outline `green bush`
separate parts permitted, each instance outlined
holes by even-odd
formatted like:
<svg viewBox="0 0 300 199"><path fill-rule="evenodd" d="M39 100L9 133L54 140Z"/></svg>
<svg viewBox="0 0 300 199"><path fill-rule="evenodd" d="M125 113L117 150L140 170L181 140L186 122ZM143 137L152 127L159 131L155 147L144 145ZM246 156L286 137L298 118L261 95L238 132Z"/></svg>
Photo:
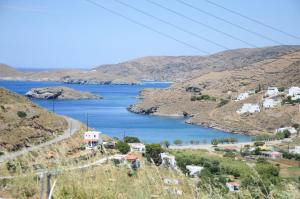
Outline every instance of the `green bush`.
<svg viewBox="0 0 300 199"><path fill-rule="evenodd" d="M254 141L254 146L259 147L257 146L262 146L266 143L261 141L256 141L255 143Z"/></svg>
<svg viewBox="0 0 300 199"><path fill-rule="evenodd" d="M28 115L26 113L22 111L18 111L17 114L20 118L24 118Z"/></svg>
<svg viewBox="0 0 300 199"><path fill-rule="evenodd" d="M140 141L137 137L129 136L125 136L124 138L124 142L129 143L140 143Z"/></svg>
<svg viewBox="0 0 300 199"><path fill-rule="evenodd" d="M221 99L218 105L217 106L217 107L221 107L229 103L229 100L225 99Z"/></svg>
<svg viewBox="0 0 300 199"><path fill-rule="evenodd" d="M219 143L220 142L216 139L213 139L211 142L211 143L213 146L217 146Z"/></svg>
<svg viewBox="0 0 300 199"><path fill-rule="evenodd" d="M130 150L130 145L129 147L128 143L120 141L116 141L118 142L116 143L115 148L121 152L123 154L125 154L129 152Z"/></svg>
<svg viewBox="0 0 300 199"><path fill-rule="evenodd" d="M145 155L148 161L151 162L152 162L151 159L154 161L155 165L160 165L162 162L160 154L164 151L163 150L160 144L147 144L146 147L146 151Z"/></svg>
<svg viewBox="0 0 300 199"><path fill-rule="evenodd" d="M6 163L6 167L9 172L14 173L15 173L17 169L17 165L15 161L9 161Z"/></svg>
<svg viewBox="0 0 300 199"><path fill-rule="evenodd" d="M173 143L176 145L181 145L183 142L182 141L177 139L176 141L175 139Z"/></svg>

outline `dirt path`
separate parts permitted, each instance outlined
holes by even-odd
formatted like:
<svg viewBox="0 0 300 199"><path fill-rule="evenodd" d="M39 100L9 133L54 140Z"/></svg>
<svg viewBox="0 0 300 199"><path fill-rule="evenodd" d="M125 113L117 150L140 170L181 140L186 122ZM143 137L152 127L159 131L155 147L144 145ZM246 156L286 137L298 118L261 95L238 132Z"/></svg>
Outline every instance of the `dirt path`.
<svg viewBox="0 0 300 199"><path fill-rule="evenodd" d="M58 142L70 137L80 129L81 124L82 123L77 120L70 118L71 117L61 116L66 120L68 124L68 128L65 130L63 134L49 141L43 143L39 145L36 145L31 147L25 148L19 151L8 153L7 153L4 155L0 156L0 163L6 161L13 159L21 155L23 155L31 151L33 151L41 148Z"/></svg>

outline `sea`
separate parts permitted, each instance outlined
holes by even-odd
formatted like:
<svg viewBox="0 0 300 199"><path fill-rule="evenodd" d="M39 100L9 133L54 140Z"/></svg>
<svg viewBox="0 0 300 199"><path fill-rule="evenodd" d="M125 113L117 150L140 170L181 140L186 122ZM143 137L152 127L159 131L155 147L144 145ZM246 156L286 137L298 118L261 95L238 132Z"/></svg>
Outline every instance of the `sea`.
<svg viewBox="0 0 300 199"><path fill-rule="evenodd" d="M210 143L212 139L217 138L235 137L240 142L246 142L251 140L250 136L229 133L214 129L205 127L187 124L184 122L184 118L180 117L172 117L135 114L126 110L129 105L137 103L140 99L138 98L139 92L146 88L165 89L169 87L171 83L163 82L144 82L139 85L104 85L82 84L66 84L58 82L43 82L21 81L0 81L0 87L4 87L19 94L23 95L32 88L56 86L64 86L83 91L87 91L103 97L103 99L93 100L42 100L32 99L33 102L45 108L58 114L65 115L77 119L86 124L91 128L100 131L109 136L121 139L125 136L135 136L146 143L159 143L167 140L172 143L176 140L181 140L184 144L188 144L191 140L203 143Z"/></svg>

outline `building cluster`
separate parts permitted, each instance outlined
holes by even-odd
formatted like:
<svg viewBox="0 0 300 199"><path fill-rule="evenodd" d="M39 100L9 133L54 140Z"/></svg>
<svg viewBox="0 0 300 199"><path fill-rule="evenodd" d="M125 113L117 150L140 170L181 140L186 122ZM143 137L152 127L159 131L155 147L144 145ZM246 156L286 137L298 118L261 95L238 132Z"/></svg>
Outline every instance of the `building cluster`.
<svg viewBox="0 0 300 199"><path fill-rule="evenodd" d="M296 100L300 100L300 88L298 87L292 87L282 92L281 93L277 87L268 87L264 95L264 98L262 102L262 108L267 109L275 108L279 108L281 106L282 102L281 95L285 95L291 98L291 100L295 101ZM256 113L261 111L260 105L258 104L245 103L241 108L236 111L238 114L251 113ZM247 98L251 95L255 93L255 90L249 90L238 95L235 101L239 101L243 100Z"/></svg>

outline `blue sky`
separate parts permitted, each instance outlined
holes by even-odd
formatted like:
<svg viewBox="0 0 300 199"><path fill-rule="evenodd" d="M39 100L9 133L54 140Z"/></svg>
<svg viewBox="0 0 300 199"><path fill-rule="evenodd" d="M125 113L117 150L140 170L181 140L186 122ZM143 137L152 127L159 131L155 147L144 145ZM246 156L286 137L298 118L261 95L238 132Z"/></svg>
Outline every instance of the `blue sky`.
<svg viewBox="0 0 300 199"><path fill-rule="evenodd" d="M5 63L15 67L24 68L91 68L100 64L116 63L144 56L155 55L204 55L199 51L132 23L118 16L112 14L84 0L0 0L0 63ZM300 37L300 0L253 0L249 1L233 0L210 0L212 1L289 33ZM183 29L232 49L250 47L241 42L171 13L144 0L120 0L154 16L158 17ZM131 9L113 0L92 0L108 8L179 40L209 53L214 53L224 50L223 48L181 31ZM250 43L256 46L266 46L277 45L275 43L254 35L190 8L174 0L151 0L200 22L207 24ZM222 18L273 39L282 44L300 44L300 40L293 38L247 20L210 4L204 0L183 0L186 2Z"/></svg>

